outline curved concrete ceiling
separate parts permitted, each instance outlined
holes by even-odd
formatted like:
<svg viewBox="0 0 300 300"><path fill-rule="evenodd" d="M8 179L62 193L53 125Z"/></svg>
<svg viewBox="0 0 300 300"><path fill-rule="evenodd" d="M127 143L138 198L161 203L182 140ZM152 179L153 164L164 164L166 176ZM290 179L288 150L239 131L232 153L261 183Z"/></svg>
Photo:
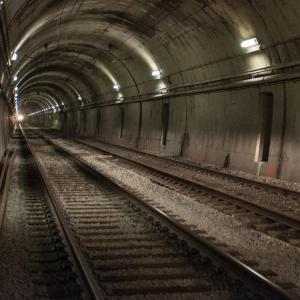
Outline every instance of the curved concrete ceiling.
<svg viewBox="0 0 300 300"><path fill-rule="evenodd" d="M294 61L300 59L299 25L300 9L299 0L235 0L121 0L37 0L5 0L0 11L4 35L1 50L1 74L8 62L6 55L18 54L18 60L10 63L11 76L18 75L20 101L32 97L32 101L22 103L35 103L44 97L44 101L40 100L43 106L51 99L57 98L57 102L74 103L81 97L84 103L115 98L118 94L112 86L118 84L124 97L152 92L164 85L179 85L226 76L272 65ZM239 45L242 41L253 37L257 38L262 47L261 51L250 53ZM2 81L4 90L13 89L6 83L10 80L7 69ZM161 78L154 78L151 73L157 69L161 70ZM44 90L40 97L31 96L40 90Z"/></svg>

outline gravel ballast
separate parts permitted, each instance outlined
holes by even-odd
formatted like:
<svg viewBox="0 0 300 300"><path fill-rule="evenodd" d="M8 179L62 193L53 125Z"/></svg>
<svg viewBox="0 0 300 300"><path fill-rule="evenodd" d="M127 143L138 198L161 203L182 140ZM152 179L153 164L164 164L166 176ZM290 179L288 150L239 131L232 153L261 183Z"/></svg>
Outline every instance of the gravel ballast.
<svg viewBox="0 0 300 300"><path fill-rule="evenodd" d="M98 155L85 155L80 157L98 170L111 176L115 179L130 187L150 199L152 203L166 211L170 212L182 219L188 224L196 226L199 230L208 232L205 236L210 238L214 238L216 242L225 243L227 252L235 251L239 253L238 257L243 260L255 261L259 263L256 270L271 270L279 275L271 279L277 282L292 282L300 288L300 249L262 233L251 229L243 224L233 217L222 213L206 205L200 204L193 199L155 184L148 179L139 175L133 171L123 168L112 162L107 160L107 156ZM74 152L74 146L61 140L53 140L54 142L72 152ZM76 146L75 149L76 153L80 152Z"/></svg>
<svg viewBox="0 0 300 300"><path fill-rule="evenodd" d="M251 175L245 176L240 176L235 172L231 172L225 169L219 169L201 165L206 170L212 170L217 171L217 175L209 172L186 168L171 161L159 160L146 156L142 153L135 152L128 149L121 148L96 141L82 141L94 146L122 157L148 165L162 171L165 171L178 177L187 179L210 188L225 192L228 194L244 199L249 202L268 208L298 219L300 215L300 196L296 196L288 192L281 192L277 189L271 188L263 186L258 183L265 183L272 187L285 188L291 191L295 191L294 184L285 182L284 187L282 181L278 181L264 177L259 178ZM60 141L70 148L77 149L88 149L86 146L78 145L73 142ZM248 185L238 179L243 178L248 180ZM97 151L92 150L91 154ZM228 176L232 174L234 177ZM259 186L255 185L256 182Z"/></svg>
<svg viewBox="0 0 300 300"><path fill-rule="evenodd" d="M170 266L174 265L182 272L188 272L187 267L191 265L181 253L176 251L167 243L165 235L158 232L153 232L149 223L145 222L145 218L137 215L130 207L126 196L111 189L106 186L87 177L70 162L63 157L53 155L53 149L48 146L44 147L36 141L32 141L33 146L44 170L47 174L52 186L56 193L56 198L74 232L78 239L81 246L88 254L94 270L98 272L100 278L107 277L107 271L112 272L112 276L122 276L122 272L133 268L135 273L141 270L141 276L134 280L126 280L119 282L110 281L102 283L106 288L119 291L123 299L123 292L130 294L132 290L141 290L143 294L156 288L162 289L176 286L189 289L201 287L202 283L210 289L213 281L213 290L207 294L207 299L231 299L231 293L235 293L232 288L228 288L223 276L219 274L214 275L215 269L202 269L201 276L193 278L174 278L143 280L143 271L153 268L158 276L165 275L164 271L165 265ZM111 226L117 219L116 227L111 233L101 226L108 220ZM170 298L165 293L158 295L158 299L177 299L176 292L171 291ZM87 235L81 225L90 225L89 231L93 234ZM123 248L127 249L121 254L117 252L113 254L111 249L117 250ZM159 248L166 249L166 253L157 253ZM156 249L148 255L146 249ZM211 276L217 276L217 280L210 281ZM133 299L147 299L142 295ZM200 299L206 299L205 295ZM80 233L76 230L81 228ZM145 264L145 270L142 269Z"/></svg>

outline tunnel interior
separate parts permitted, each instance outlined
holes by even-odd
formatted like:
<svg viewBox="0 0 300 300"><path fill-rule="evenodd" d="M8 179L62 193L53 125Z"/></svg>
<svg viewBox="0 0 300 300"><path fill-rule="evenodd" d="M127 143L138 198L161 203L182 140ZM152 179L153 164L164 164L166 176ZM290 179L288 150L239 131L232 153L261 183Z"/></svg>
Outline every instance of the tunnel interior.
<svg viewBox="0 0 300 300"><path fill-rule="evenodd" d="M11 145L17 144L21 154L47 147L33 139L48 138L52 147L65 147L61 152L72 151L68 148L75 141L81 143L79 155L90 157L79 163L99 168L99 160L108 159L102 166L107 173L135 189L149 192L148 197L162 197L162 203L170 209L180 204L175 194L155 194L159 189L167 187L169 183L162 180L163 176L180 177L177 172L182 172L183 188L169 187L170 193L183 193L183 203L190 203L187 198L198 191L194 181L203 181L204 189L220 189L210 198L219 197L222 189L241 198L254 198L255 205L272 206L289 215L293 221L278 216L282 224L276 226L265 216L262 228L282 243L288 242L277 231L282 229L287 230L286 239L296 249L289 250L287 266L291 266L285 277L280 275L280 280L292 281L300 290L299 267L300 228L299 224L300 158L300 104L299 100L300 82L300 0L60 0L2 0L0 4L0 154L4 167ZM218 235L218 226L232 230L241 234L248 234L225 218L216 217L218 225L203 217L204 232ZM266 268L271 269L263 256L273 247L269 241L264 250L253 250L250 256L255 254L263 260ZM160 179L137 168L153 160L153 165L146 166L162 173ZM32 156L43 164L56 151L52 149ZM193 206L195 214L201 212L191 204L188 211L182 212L181 218L187 217L193 226ZM17 140L23 134L29 138L24 141L33 144L24 150ZM55 173L63 182L70 175L64 170L56 174L53 165L49 174ZM151 195L149 182L134 176L143 176L159 186ZM275 186L281 190L278 197L267 194ZM23 179L17 179L23 171L15 171L14 184L21 184ZM102 150L97 162L93 161L96 147ZM284 247L280 243L276 263L282 256ZM17 167L23 169L23 158L17 156ZM240 248L239 237L232 241L232 247ZM115 155L118 166L111 165L110 157ZM194 168L195 174L184 175L187 168ZM251 228L257 224L243 215ZM230 186L236 180L253 181L244 183ZM201 176L196 172L197 168L207 169ZM133 169L127 174L123 169L130 165ZM276 273L284 274L284 270L276 266ZM129 179L142 181L135 186ZM156 292L168 293L161 286ZM228 176L228 181L221 181L222 176ZM47 173L47 165L40 166ZM210 217L212 212L203 208ZM90 153L85 147L93 147ZM266 185L256 188L250 185ZM259 246L263 248L262 237ZM205 176L211 176L207 182Z"/></svg>
<svg viewBox="0 0 300 300"><path fill-rule="evenodd" d="M1 52L2 56L1 96L10 104L12 110L26 116L26 121L64 131L68 135L78 135L91 137L130 147L184 157L193 161L223 166L230 162L228 167L246 172L288 180L298 181L298 132L297 75L299 56L299 6L297 1L213 1L208 0L170 1L4 1L1 6L2 34ZM272 120L268 120L270 105L263 103L272 96Z"/></svg>

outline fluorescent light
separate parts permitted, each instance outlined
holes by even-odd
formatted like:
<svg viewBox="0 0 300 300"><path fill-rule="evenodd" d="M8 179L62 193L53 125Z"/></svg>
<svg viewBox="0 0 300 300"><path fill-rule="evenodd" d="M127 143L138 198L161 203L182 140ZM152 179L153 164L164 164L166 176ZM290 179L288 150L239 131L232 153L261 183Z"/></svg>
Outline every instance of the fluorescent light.
<svg viewBox="0 0 300 300"><path fill-rule="evenodd" d="M11 58L12 61L16 61L18 58L18 54L16 53L14 53Z"/></svg>
<svg viewBox="0 0 300 300"><path fill-rule="evenodd" d="M116 83L116 84L113 85L113 89L117 91L121 90L120 89L120 85Z"/></svg>
<svg viewBox="0 0 300 300"><path fill-rule="evenodd" d="M18 87L16 87L13 89L17 92L18 91Z"/></svg>
<svg viewBox="0 0 300 300"><path fill-rule="evenodd" d="M14 77L14 81L17 81L18 80L18 76L17 75Z"/></svg>
<svg viewBox="0 0 300 300"><path fill-rule="evenodd" d="M257 38L250 38L252 39L245 40L241 43L241 47L244 48L248 48L259 45Z"/></svg>
<svg viewBox="0 0 300 300"><path fill-rule="evenodd" d="M152 71L152 76L155 77L160 77L161 73L160 70L157 69Z"/></svg>
<svg viewBox="0 0 300 300"><path fill-rule="evenodd" d="M78 96L78 100L82 101L82 97L80 96Z"/></svg>

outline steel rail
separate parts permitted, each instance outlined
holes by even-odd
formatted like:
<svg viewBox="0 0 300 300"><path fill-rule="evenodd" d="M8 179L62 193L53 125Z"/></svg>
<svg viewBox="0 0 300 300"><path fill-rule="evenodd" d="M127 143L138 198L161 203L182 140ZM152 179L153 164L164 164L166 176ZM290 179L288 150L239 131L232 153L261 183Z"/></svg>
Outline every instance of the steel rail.
<svg viewBox="0 0 300 300"><path fill-rule="evenodd" d="M250 287L268 299L277 300L293 300L300 299L295 295L291 294L244 263L231 255L221 250L203 238L201 238L184 225L180 224L167 214L159 209L152 206L136 195L127 187L120 182L117 182L108 175L101 172L87 163L81 158L71 153L71 152L56 144L42 135L41 138L45 140L48 144L54 147L58 153L60 153L75 163L85 171L98 180L105 181L111 184L115 189L128 195L130 200L153 218L168 228L182 239L188 242L190 246L199 250L201 255L205 255L213 262L231 274L231 276L241 281L249 287Z"/></svg>
<svg viewBox="0 0 300 300"><path fill-rule="evenodd" d="M93 273L80 248L69 226L65 217L56 201L57 196L56 193L49 182L47 176L42 167L21 125L19 125L20 129L22 133L27 146L28 150L31 155L35 168L38 174L43 185L43 188L50 207L56 220L56 222L60 229L60 233L65 243L66 249L70 256L70 260L72 261L74 270L78 277L79 284L83 291L83 295L85 299L104 300L105 298L104 293L103 293L94 277Z"/></svg>

